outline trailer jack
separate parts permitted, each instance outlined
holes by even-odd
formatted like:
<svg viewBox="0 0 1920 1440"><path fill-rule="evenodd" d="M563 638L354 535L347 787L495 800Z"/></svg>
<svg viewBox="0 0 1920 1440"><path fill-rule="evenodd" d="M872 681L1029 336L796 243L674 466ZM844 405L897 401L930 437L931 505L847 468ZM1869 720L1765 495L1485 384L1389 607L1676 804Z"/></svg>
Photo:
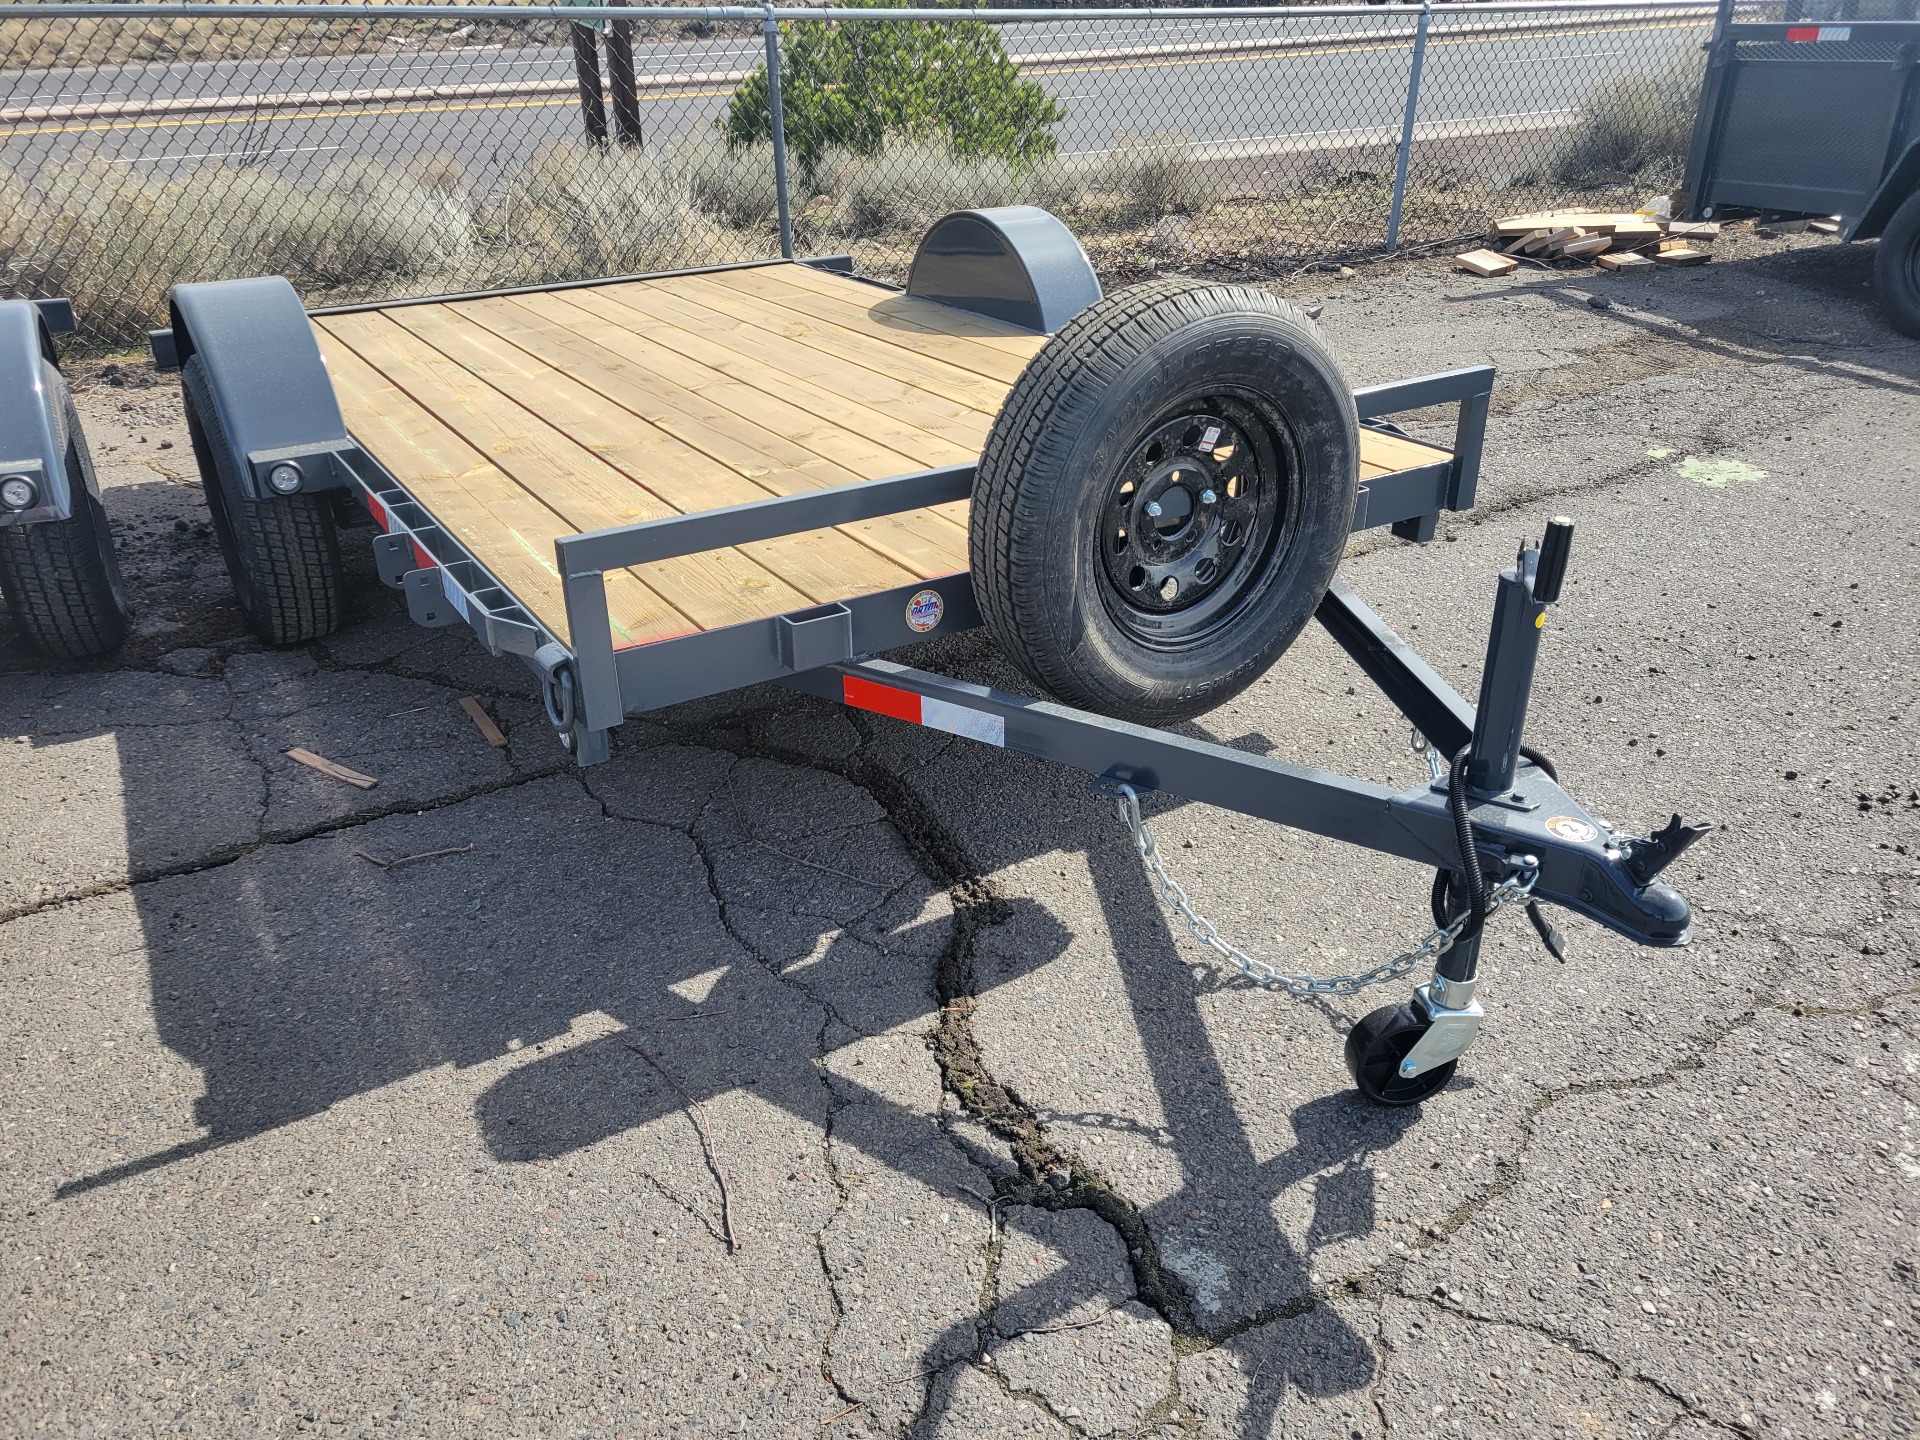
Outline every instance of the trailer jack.
<svg viewBox="0 0 1920 1440"><path fill-rule="evenodd" d="M1650 948L1684 946L1691 938L1689 904L1658 877L1711 827L1674 818L1648 839L1627 837L1587 811L1562 787L1551 763L1521 738L1547 610L1558 599L1571 550L1572 521L1558 518L1500 574L1477 707L1468 704L1348 588L1337 582L1316 611L1323 626L1412 725L1434 758L1427 782L1402 791L873 659L825 665L785 681L795 689L1090 772L1094 793L1116 804L1161 898L1198 941L1256 985L1298 998L1352 994L1432 965L1432 976L1405 1001L1373 1011L1354 1026L1345 1045L1348 1065L1362 1094L1387 1106L1418 1103L1444 1086L1486 1021L1476 994L1485 921L1506 905L1559 905ZM1139 803L1154 791L1211 804L1434 867L1435 930L1417 946L1360 974L1326 977L1289 973L1238 948L1198 912L1162 862ZM1536 926L1555 953L1558 933L1535 910Z"/></svg>

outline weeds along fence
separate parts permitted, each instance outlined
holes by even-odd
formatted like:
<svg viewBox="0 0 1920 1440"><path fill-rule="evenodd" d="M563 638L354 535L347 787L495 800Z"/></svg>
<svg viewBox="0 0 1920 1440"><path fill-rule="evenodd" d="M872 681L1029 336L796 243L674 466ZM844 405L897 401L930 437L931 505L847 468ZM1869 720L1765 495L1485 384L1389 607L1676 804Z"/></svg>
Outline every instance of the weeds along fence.
<svg viewBox="0 0 1920 1440"><path fill-rule="evenodd" d="M927 222L952 208L1034 202L1066 218L1110 285L1168 270L1259 279L1388 248L1433 244L1480 231L1490 214L1568 202L1603 207L1641 201L1678 183L1714 6L1689 0L1162 10L799 10L258 5L0 5L0 294L72 297L94 346L129 346L162 320L170 283L261 273L286 274L313 303L440 293L777 256L851 252L867 272L900 277Z"/></svg>

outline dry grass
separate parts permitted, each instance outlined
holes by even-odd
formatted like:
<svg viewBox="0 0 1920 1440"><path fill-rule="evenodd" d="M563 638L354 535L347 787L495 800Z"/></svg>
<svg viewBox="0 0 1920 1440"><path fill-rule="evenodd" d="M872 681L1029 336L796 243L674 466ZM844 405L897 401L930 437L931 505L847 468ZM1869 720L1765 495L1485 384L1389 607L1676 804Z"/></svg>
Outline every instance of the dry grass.
<svg viewBox="0 0 1920 1440"><path fill-rule="evenodd" d="M1658 68L1617 77L1595 86L1581 99L1578 114L1541 169L1545 179L1581 189L1633 184L1660 190L1678 183L1684 170L1704 65L1703 56L1686 50Z"/></svg>
<svg viewBox="0 0 1920 1440"><path fill-rule="evenodd" d="M308 291L349 287L378 289L413 277L457 271L468 262L473 246L472 218L463 191L433 185L373 162L348 162L303 185L256 167L202 166L171 180L150 181L128 168L93 160L50 169L30 187L10 177L0 184L6 219L0 226L0 265L6 293L71 297L90 333L132 338L166 320L165 292L172 284L242 275L283 274Z"/></svg>
<svg viewBox="0 0 1920 1440"><path fill-rule="evenodd" d="M513 186L498 214L495 238L502 251L492 277L501 282L559 280L677 268L742 259L756 248L697 209L685 177L648 152L557 146L541 156Z"/></svg>
<svg viewBox="0 0 1920 1440"><path fill-rule="evenodd" d="M833 206L827 223L839 234L858 238L905 230L918 231L942 215L957 210L1019 203L1025 198L1022 177L1006 162L993 157L961 158L944 145L907 143L888 146L876 156L850 160L830 156L815 183L829 187Z"/></svg>
<svg viewBox="0 0 1920 1440"><path fill-rule="evenodd" d="M759 146L708 148L689 154L680 165L696 209L737 230L762 230L777 218L778 201L771 144Z"/></svg>
<svg viewBox="0 0 1920 1440"><path fill-rule="evenodd" d="M1190 138L1163 132L1144 136L1116 135L1107 149L1083 164L1080 178L1086 197L1072 208L1082 211L1091 219L1112 227L1133 227L1175 214L1192 215L1206 208L1205 181Z"/></svg>

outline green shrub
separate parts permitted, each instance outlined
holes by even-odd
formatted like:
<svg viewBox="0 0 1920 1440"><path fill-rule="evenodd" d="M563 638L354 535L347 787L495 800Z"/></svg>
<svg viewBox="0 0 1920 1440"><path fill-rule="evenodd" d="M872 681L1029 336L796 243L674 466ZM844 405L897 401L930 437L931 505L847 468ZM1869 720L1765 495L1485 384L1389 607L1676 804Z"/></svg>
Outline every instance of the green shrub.
<svg viewBox="0 0 1920 1440"><path fill-rule="evenodd" d="M1051 128L1065 113L1038 83L1022 78L992 27L984 24L786 22L781 27L783 113L790 156L811 185L822 163L835 148L873 157L889 139L944 145L965 159L993 157L1024 168L1053 153L1056 143ZM772 138L766 75L762 65L738 87L720 124L731 145L748 145ZM906 0L862 0L866 4L898 9Z"/></svg>

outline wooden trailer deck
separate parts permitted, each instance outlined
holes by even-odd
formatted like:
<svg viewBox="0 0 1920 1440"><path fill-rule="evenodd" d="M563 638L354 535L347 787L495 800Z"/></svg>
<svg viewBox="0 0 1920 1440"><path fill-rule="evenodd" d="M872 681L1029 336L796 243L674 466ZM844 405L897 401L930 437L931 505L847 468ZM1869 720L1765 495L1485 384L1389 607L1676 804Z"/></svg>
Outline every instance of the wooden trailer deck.
<svg viewBox="0 0 1920 1440"><path fill-rule="evenodd" d="M791 262L535 293L315 316L312 323L351 434L559 638L569 639L554 544L557 537L976 460L1010 387L1046 337ZM966 571L967 505L961 502L639 567L606 580L616 645L645 644ZM1362 480L1447 459L1446 450L1363 430Z"/></svg>

